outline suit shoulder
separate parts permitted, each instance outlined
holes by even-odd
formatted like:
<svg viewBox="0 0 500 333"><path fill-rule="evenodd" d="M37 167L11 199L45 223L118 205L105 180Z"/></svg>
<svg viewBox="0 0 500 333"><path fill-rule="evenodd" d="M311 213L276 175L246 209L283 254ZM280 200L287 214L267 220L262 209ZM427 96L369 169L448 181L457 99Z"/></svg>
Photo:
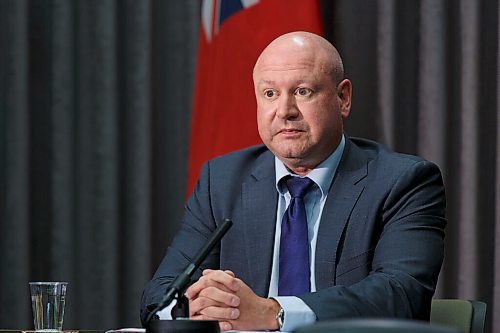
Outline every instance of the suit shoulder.
<svg viewBox="0 0 500 333"><path fill-rule="evenodd" d="M217 164L222 163L222 164L240 161L241 160L253 160L258 159L261 155L271 153L266 146L261 144L241 149L216 157L211 160L211 163L215 163Z"/></svg>
<svg viewBox="0 0 500 333"><path fill-rule="evenodd" d="M416 155L414 155L396 152L390 149L386 146L381 143L372 140L361 138L351 137L350 140L358 150L359 149L363 151L372 159L396 160L405 161L412 164L419 161L423 161L424 159Z"/></svg>
<svg viewBox="0 0 500 333"><path fill-rule="evenodd" d="M231 179L236 180L238 178L243 179L252 174L261 175L263 171L266 175L272 171L274 175L274 156L265 145L256 145L229 153L215 158L207 162L207 167L209 167L211 174L220 180L227 179L225 180Z"/></svg>
<svg viewBox="0 0 500 333"><path fill-rule="evenodd" d="M360 151L371 161L372 167L379 166L388 173L397 172L397 170L402 171L417 165L422 166L439 169L436 164L421 157L420 156L396 152L392 150L380 143L372 140L361 138L352 137L350 140L352 144L350 149Z"/></svg>
<svg viewBox="0 0 500 333"><path fill-rule="evenodd" d="M233 202L234 197L241 191L242 184L255 179L269 178L274 176L274 155L263 145L257 145L229 153L212 159L206 162L202 167L195 190L197 198L210 194L212 202L217 197L218 202ZM221 197L226 198L221 201Z"/></svg>

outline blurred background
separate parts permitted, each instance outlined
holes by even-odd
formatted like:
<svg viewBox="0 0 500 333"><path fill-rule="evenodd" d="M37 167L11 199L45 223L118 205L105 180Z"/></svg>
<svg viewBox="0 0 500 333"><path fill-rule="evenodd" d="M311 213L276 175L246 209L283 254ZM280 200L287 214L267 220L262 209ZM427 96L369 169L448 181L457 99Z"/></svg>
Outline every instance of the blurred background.
<svg viewBox="0 0 500 333"><path fill-rule="evenodd" d="M69 282L64 328L99 329L139 326L139 304L143 286L152 276L181 220L187 192L188 147L200 25L201 0L0 0L0 328L32 329L28 281L57 280ZM489 331L500 321L500 106L499 0L431 0L409 1L387 0L324 0L320 2L324 35L340 49L347 74L354 86L352 114L346 125L347 135L373 138L400 152L418 154L440 165L447 187L448 219L445 260L436 297L456 297L482 300L488 303ZM254 117L242 117L241 122L255 121Z"/></svg>

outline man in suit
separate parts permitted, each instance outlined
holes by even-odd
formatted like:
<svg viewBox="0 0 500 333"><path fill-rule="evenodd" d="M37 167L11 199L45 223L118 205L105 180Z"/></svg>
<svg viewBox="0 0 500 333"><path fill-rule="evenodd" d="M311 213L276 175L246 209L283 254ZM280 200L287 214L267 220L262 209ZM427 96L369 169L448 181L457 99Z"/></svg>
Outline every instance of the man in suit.
<svg viewBox="0 0 500 333"><path fill-rule="evenodd" d="M336 49L322 37L307 32L294 32L278 37L262 52L254 68L253 76L257 105L258 130L264 145L247 148L209 161L203 166L196 188L187 203L181 229L174 239L163 261L144 292L141 311L143 321L151 309L162 297L169 282L184 269L223 218L232 218L234 225L207 259L186 292L190 305L190 318L218 320L222 330L291 330L301 325L334 318L357 317L390 317L428 319L431 302L444 254L445 202L444 188L439 169L432 163L414 156L398 154L373 141L345 137L343 129L343 120L348 117L351 106L352 83L345 78L342 61ZM289 230L285 228L294 210L303 212L304 227L297 237L303 239L289 248ZM308 186L298 200L288 180L307 177ZM291 284L301 284L295 289L284 291Z"/></svg>

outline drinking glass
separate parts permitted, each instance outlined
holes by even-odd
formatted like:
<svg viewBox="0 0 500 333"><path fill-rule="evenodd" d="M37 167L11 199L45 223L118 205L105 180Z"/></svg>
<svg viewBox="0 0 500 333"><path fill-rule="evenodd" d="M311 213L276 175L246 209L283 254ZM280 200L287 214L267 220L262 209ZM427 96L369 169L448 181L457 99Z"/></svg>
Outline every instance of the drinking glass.
<svg viewBox="0 0 500 333"><path fill-rule="evenodd" d="M35 331L44 332L61 332L63 323L65 303L66 293L68 282L29 282Z"/></svg>

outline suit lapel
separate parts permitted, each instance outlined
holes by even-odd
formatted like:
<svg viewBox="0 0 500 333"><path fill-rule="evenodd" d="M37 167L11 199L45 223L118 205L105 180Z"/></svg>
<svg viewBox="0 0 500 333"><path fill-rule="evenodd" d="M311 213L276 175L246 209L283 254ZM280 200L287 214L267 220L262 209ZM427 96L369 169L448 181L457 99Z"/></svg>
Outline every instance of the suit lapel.
<svg viewBox="0 0 500 333"><path fill-rule="evenodd" d="M245 230L244 235L248 261L248 270L250 273L251 279L249 283L254 291L261 296L266 297L269 289L272 261L272 256L268 255L273 253L276 222L277 196L277 192L275 188L274 156L268 151L260 157L254 170L251 177L247 181L242 184L242 199L244 226Z"/></svg>
<svg viewBox="0 0 500 333"><path fill-rule="evenodd" d="M363 191L367 172L368 159L364 156L363 152L348 139L343 156L329 192L327 200L324 207L318 232L318 236L316 250L316 278L317 290L330 286L334 284L336 259L343 233L353 208L359 197Z"/></svg>

